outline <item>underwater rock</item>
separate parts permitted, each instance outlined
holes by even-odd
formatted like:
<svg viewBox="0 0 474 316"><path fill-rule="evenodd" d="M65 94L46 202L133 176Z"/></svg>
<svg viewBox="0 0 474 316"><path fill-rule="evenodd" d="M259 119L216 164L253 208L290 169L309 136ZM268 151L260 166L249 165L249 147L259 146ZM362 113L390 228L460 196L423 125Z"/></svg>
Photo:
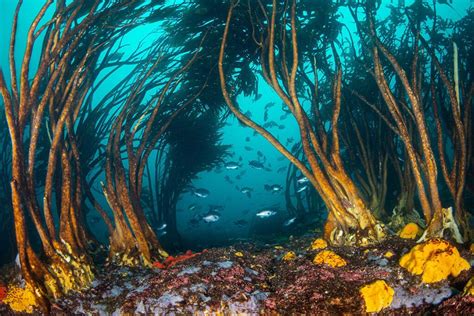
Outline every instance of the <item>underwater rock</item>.
<svg viewBox="0 0 474 316"><path fill-rule="evenodd" d="M176 275L178 276L182 276L188 274L193 274L200 271L202 269L200 268L201 267L191 266L184 269Z"/></svg>
<svg viewBox="0 0 474 316"><path fill-rule="evenodd" d="M400 232L399 235L400 238L407 239L415 239L422 234L422 229L415 223L411 222L406 225L403 228Z"/></svg>
<svg viewBox="0 0 474 316"><path fill-rule="evenodd" d="M221 262L217 262L216 264L219 268L224 269L228 269L232 267L233 263L232 261L223 261Z"/></svg>
<svg viewBox="0 0 474 316"><path fill-rule="evenodd" d="M381 311L382 309L389 306L392 302L395 291L383 280L378 280L374 282L364 286L360 289L360 293L363 297L366 309L368 313Z"/></svg>
<svg viewBox="0 0 474 316"><path fill-rule="evenodd" d="M452 295L452 291L449 286L444 285L441 287L432 287L424 285L420 287L412 288L408 290L401 287L395 287L395 293L391 307L395 309L404 308L412 308L420 306L427 304L436 305L440 303L444 300Z"/></svg>
<svg viewBox="0 0 474 316"><path fill-rule="evenodd" d="M433 283L441 281L451 276L457 277L462 271L471 269L468 261L461 257L458 250L447 241L440 239L432 239L416 246L401 258L399 264L411 273L415 275L421 275L423 283Z"/></svg>
<svg viewBox="0 0 474 316"><path fill-rule="evenodd" d="M337 254L330 250L324 250L316 255L313 261L313 263L318 264L324 264L332 267L334 267L332 268L345 266L347 263L344 259Z"/></svg>

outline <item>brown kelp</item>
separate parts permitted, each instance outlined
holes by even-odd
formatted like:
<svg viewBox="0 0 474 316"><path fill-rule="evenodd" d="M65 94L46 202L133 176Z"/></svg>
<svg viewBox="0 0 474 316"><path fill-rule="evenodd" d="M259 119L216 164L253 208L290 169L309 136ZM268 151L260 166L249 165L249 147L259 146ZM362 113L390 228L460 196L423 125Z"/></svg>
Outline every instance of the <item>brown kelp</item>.
<svg viewBox="0 0 474 316"><path fill-rule="evenodd" d="M89 285L93 277L91 257L87 254L88 236L84 228L81 203L83 194L80 161L75 130L75 122L94 81L101 52L111 46L127 31L143 21L142 14L153 7L134 0L101 5L97 2L74 1L67 5L61 0L52 8L53 1L46 1L29 28L20 71L16 72L15 55L18 18L22 1L17 4L12 30L9 55L11 85L7 86L3 71L0 71L0 91L3 99L12 148L12 179L11 184L13 211L17 244L22 273L28 290L34 293L40 307L47 308L49 296L55 298L71 290L81 289ZM41 173L44 189L40 192L38 188L37 156L40 149L45 152L46 171ZM41 241L41 252L33 248L26 224L30 218ZM34 47L40 35L44 35L39 58L39 66L35 71L31 66ZM58 207L54 213L53 205L55 200ZM47 19L50 9L54 11L51 17ZM39 141L46 136L49 141Z"/></svg>
<svg viewBox="0 0 474 316"><path fill-rule="evenodd" d="M407 43L405 47L410 50L411 60L403 64L394 51L379 35L374 17L374 9L367 5L364 9L366 20L361 22L357 12L352 11L362 37L368 39L364 47L371 52L374 78L389 112L395 131L403 143L412 169L424 218L427 224L423 239L434 237L443 237L444 229L450 229L457 241L462 242L464 238L460 235L457 222L462 226L466 238L469 231L466 214L462 202L466 174L468 143L470 124L471 103L474 86L467 78L459 78L459 74L456 70L458 57L455 43L453 57L455 68L452 73L446 64L441 62L434 49L426 40L422 31L429 13L421 2L416 2L406 11L405 22L411 32L406 36ZM456 221L451 209L443 207L438 176L440 168L454 203ZM437 142L429 136L428 117L434 120L437 133ZM453 149L453 156L449 164L445 152L450 145ZM449 115L440 116L440 104L449 108ZM436 17L432 23L431 36L433 37L437 22ZM413 128L410 132L407 121L411 121ZM396 84L390 84L391 78L396 78ZM422 75L428 70L429 76ZM451 72L451 79L447 76Z"/></svg>
<svg viewBox="0 0 474 316"><path fill-rule="evenodd" d="M368 243L381 240L385 235L383 227L376 220L354 182L346 171L341 157L338 127L338 120L341 109L341 88L342 74L341 63L330 34L324 34L322 29L320 36L328 36L323 44L332 51L336 68L332 85L332 113L328 121L332 127L329 131L325 130L323 121L318 109L318 86L316 56L307 60L308 55L300 52L297 36L296 2L287 3L279 9L276 1L272 1L271 12L266 12L266 7L262 5L253 12L249 6L252 26L254 26L254 38L261 54L260 65L263 76L268 85L272 87L291 112L298 123L304 152L309 164L309 168L284 147L272 134L243 114L235 104L235 99L228 91L226 82L228 77L223 68L226 42L231 27L233 10L238 6L238 2L232 2L229 9L219 57L219 72L223 94L230 109L242 122L254 129L264 137L305 175L321 196L329 210L329 215L325 229L325 236L336 244ZM311 112L315 120L311 122L308 114L302 105L302 98L298 96L299 88L296 84L297 76L308 92L312 103ZM308 77L307 72L315 74L313 81ZM303 6L303 10L313 11L316 9ZM315 34L316 30L312 29L311 34ZM276 46L280 54L276 55ZM308 72L307 65L312 65Z"/></svg>

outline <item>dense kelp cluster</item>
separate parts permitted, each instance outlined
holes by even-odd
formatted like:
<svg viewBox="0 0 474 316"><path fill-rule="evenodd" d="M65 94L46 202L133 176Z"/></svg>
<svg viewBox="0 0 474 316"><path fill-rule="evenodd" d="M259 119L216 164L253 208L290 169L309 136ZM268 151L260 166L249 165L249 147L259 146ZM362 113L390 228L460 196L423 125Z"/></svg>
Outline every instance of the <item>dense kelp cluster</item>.
<svg viewBox="0 0 474 316"><path fill-rule="evenodd" d="M0 118L0 204L0 228L7 241L14 237L26 293L41 309L48 311L52 300L90 286L107 245L108 264L149 267L169 257L158 232L162 225L169 227L165 240L173 251L181 247L176 216L178 199L198 173L222 163L229 147L220 144L222 121L230 114L262 136L289 161L285 194L289 213L302 218L323 203L328 213L323 237L334 246L365 246L378 243L413 221L424 229L420 242L433 238L453 238L458 244L472 240L471 208L474 166L472 157L473 47L473 9L455 23L437 15L437 2L416 1L410 6L391 7L388 17L379 17L377 2L333 1L222 1L218 0L192 1L172 5L159 1L126 0L118 1L77 1L46 1L30 26L21 60L15 60L18 45L17 32L22 1L16 7L9 46L9 68L0 69L0 91L4 110ZM262 86L270 88L281 102L283 111L295 119L301 141L291 147L250 115L261 106L258 100ZM130 32L143 25L161 26L163 33L151 33L148 40L124 54L123 40ZM99 215L107 229L107 240L99 240L91 231L87 218ZM255 98L249 112L244 112L238 102L242 97ZM128 73L108 88L102 87L123 68ZM313 188L296 195L303 177ZM35 49L39 50L39 66L31 64ZM353 30L343 23L342 16L353 21Z"/></svg>

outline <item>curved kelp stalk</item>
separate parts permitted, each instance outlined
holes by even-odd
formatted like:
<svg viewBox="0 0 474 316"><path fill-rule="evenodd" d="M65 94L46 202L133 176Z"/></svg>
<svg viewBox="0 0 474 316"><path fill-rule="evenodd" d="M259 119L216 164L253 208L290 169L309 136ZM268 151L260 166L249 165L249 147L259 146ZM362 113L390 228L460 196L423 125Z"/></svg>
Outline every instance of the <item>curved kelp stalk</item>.
<svg viewBox="0 0 474 316"><path fill-rule="evenodd" d="M338 120L341 108L341 83L342 71L336 50L333 45L332 49L336 63L336 72L332 89L332 101L331 129L327 132L321 124L321 119L317 114L316 105L312 109L312 114L316 116L316 128L311 124L308 114L302 105L296 80L298 76L305 72L304 63L299 59L305 56L299 53L297 37L296 14L296 1L282 8L283 12L281 32L278 44L276 36L278 4L274 0L271 14L268 19L267 36L261 35L259 43L261 51L261 68L265 81L274 90L291 112L298 125L305 157L309 163L308 167L281 144L272 134L242 113L236 104L235 97L229 94L226 82L228 80L224 72L224 62L225 48L231 25L232 14L238 3L233 1L229 8L226 25L221 43L219 59L219 72L222 92L228 106L241 122L255 130L265 138L306 176L320 195L329 210L329 214L325 229L325 237L335 245L360 244L366 244L380 241L385 235L383 226L375 219L355 184L346 171L341 157L338 130ZM317 78L313 82L306 80L301 80L298 85L306 84L308 89L314 92L312 101L316 101L317 89ZM263 25L257 18L255 13L254 26ZM290 35L286 35L288 17L290 26ZM286 58L291 48L291 58ZM315 67L315 63L312 59L309 63ZM274 51L277 45L279 55ZM265 7L261 6L263 12Z"/></svg>
<svg viewBox="0 0 474 316"><path fill-rule="evenodd" d="M117 264L134 266L139 265L150 266L154 260L166 258L168 255L161 245L154 230L148 223L141 201L144 174L150 154L154 151L158 142L164 135L173 121L186 110L191 107L193 103L199 96L199 92L179 99L175 97L175 92L179 87L183 76L199 56L200 46L188 61L181 64L181 56L179 51L173 51L162 40L160 45L155 44L155 48L148 53L149 58L143 65L139 65L132 70L130 78L134 82L124 90L128 93L114 122L108 140L106 151L106 181L103 185L103 191L114 217L115 226L110 238L110 259ZM126 167L125 161L129 163Z"/></svg>
<svg viewBox="0 0 474 316"><path fill-rule="evenodd" d="M472 90L472 85L465 90L466 94L460 98L456 92L455 85L448 78L445 67L441 65L437 57L422 36L420 23L415 24L408 15L408 22L413 34L411 48L414 56L409 64L410 69L404 69L403 65L382 41L378 37L374 22L373 14L370 9L366 9L368 28L363 28L353 12L356 21L360 31L367 30L371 43L370 48L372 55L375 80L393 121L399 136L404 145L417 188L418 197L427 227L420 240L436 237L443 237L447 229L457 242L463 242L463 238L458 227L459 222L466 233L469 229L461 202L464 188L467 159L467 128L469 124ZM456 222L452 209L443 207L438 179L438 172L440 166L449 190L453 198L456 211ZM450 130L454 152L451 164L451 171L448 172L447 160L444 153L449 146L448 138L443 136L443 127L455 126ZM431 116L435 120L438 140L437 145L439 153L435 155L435 150L428 132L430 128L427 118ZM450 119L441 124L438 103L449 104ZM431 62L431 77L429 81L420 75ZM381 55L387 60L390 68L383 64ZM411 132L408 128L411 120L414 127ZM400 96L394 91L404 91L404 95ZM448 93L442 97L440 93L443 89ZM395 85L391 83L393 77L397 78ZM437 76L439 79L436 85Z"/></svg>
<svg viewBox="0 0 474 316"><path fill-rule="evenodd" d="M9 51L10 87L6 82L3 73L0 69L0 90L5 106L5 111L11 140L12 172L11 189L16 238L22 275L26 282L27 288L34 292L38 305L47 311L50 298L57 298L72 290L80 290L89 286L94 276L92 260L87 251L89 240L83 224L82 206L83 183L77 141L80 137L75 130L75 122L94 80L95 68L101 52L131 28L142 22L139 18L146 9L139 1L130 0L112 4L99 5L98 1L94 2L74 1L66 6L63 1L58 1L55 9L50 7L54 1L48 1L44 4L28 30L26 45L20 70L17 74L15 56L18 18L22 2L18 3L14 17ZM38 68L34 70L30 68L34 46L43 35ZM27 225L30 221L39 237L41 249L40 253L28 232ZM38 170L39 163L44 164L46 170ZM45 18L51 10L55 11L50 19ZM39 185L44 185L44 190L38 190Z"/></svg>

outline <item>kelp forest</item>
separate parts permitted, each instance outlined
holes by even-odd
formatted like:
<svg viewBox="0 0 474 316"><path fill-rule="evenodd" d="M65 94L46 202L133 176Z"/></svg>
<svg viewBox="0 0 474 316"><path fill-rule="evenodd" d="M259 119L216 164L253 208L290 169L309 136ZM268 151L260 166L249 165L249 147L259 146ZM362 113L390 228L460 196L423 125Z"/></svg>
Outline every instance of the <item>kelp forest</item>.
<svg viewBox="0 0 474 316"><path fill-rule="evenodd" d="M411 1L307 0L207 0L171 1L125 0L9 0L0 16L0 146L0 314L91 315L232 314L435 314L468 315L474 313L474 146L473 142L474 54L474 6L466 1L415 0Z"/></svg>

